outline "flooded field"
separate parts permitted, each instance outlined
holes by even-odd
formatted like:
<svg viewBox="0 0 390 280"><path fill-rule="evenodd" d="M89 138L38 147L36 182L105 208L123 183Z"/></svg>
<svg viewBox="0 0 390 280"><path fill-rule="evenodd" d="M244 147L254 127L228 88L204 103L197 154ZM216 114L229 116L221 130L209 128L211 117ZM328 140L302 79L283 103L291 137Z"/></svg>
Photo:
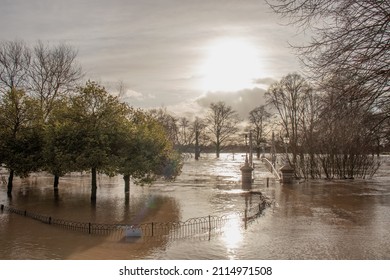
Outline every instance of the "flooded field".
<svg viewBox="0 0 390 280"><path fill-rule="evenodd" d="M219 160L212 155L197 161L189 157L185 162L182 173L175 182L157 182L151 186L139 186L132 184L129 198L124 195L124 183L120 176L110 178L100 175L96 205L90 204L90 179L88 175L75 174L61 178L59 193L54 195L51 176L32 176L28 179L16 179L12 199L7 198L5 184L0 184L0 204L66 220L97 223L130 224L153 222L185 221L193 217L218 216L231 216L220 232L212 235L199 235L188 238L144 238L128 240L117 234L113 236L97 235L74 231L48 225L20 215L0 211L0 259L287 259L390 259L390 177L387 173L390 166L386 159L375 178L367 180L326 181L320 180L285 186L280 185L264 167L260 161L256 161L255 180L251 192L242 189L240 168L244 160L242 155L223 154ZM245 210L259 203L259 191L268 197L273 204L262 215L249 223L244 223L241 215Z"/></svg>

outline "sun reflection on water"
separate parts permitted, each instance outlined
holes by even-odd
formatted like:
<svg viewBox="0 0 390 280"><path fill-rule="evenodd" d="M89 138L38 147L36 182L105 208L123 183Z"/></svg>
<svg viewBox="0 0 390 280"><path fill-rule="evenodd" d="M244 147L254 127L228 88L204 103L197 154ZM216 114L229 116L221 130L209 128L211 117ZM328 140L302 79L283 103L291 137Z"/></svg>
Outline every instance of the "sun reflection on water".
<svg viewBox="0 0 390 280"><path fill-rule="evenodd" d="M241 222L239 216L232 216L225 225L223 229L223 233L221 238L225 245L227 250L228 256L230 259L234 258L235 252L235 250L239 248L241 243L243 239L242 228Z"/></svg>

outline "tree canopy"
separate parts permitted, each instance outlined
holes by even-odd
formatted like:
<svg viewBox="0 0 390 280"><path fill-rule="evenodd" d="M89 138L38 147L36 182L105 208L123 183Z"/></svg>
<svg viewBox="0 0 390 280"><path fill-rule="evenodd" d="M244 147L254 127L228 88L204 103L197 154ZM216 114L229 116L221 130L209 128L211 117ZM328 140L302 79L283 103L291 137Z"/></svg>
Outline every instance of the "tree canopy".
<svg viewBox="0 0 390 280"><path fill-rule="evenodd" d="M36 101L28 96L24 91L13 88L2 96L0 100L0 160L10 172L8 182L8 194L10 195L12 191L12 183L14 174L22 177L26 176L31 172L40 170L42 161L41 156L42 144L42 140L39 119L39 113L37 114L35 110L36 106Z"/></svg>

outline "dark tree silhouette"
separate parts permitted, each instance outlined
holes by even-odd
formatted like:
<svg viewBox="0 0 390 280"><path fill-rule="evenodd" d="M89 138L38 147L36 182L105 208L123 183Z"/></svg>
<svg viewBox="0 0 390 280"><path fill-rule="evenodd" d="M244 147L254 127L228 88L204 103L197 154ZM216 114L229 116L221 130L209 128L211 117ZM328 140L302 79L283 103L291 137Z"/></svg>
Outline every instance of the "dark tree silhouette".
<svg viewBox="0 0 390 280"><path fill-rule="evenodd" d="M238 114L232 108L232 107L227 105L223 102L216 103L211 103L208 114L206 117L207 128L209 132L211 140L215 146L216 152L216 157L219 159L220 153L226 142L237 133L239 129L237 126L239 122Z"/></svg>

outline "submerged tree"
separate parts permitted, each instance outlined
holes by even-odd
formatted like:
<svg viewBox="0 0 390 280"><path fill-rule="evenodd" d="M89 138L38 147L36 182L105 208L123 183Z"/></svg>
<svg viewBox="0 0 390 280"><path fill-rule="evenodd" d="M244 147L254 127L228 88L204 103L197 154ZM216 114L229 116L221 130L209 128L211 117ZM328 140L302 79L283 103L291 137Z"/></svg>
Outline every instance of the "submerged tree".
<svg viewBox="0 0 390 280"><path fill-rule="evenodd" d="M266 143L265 142L265 138L266 134L265 129L265 122L269 119L271 115L270 113L266 111L265 106L259 106L249 112L249 121L251 125L251 128L255 134L251 136L255 139L254 140L256 147L256 155L259 160L260 157L261 149L261 145Z"/></svg>
<svg viewBox="0 0 390 280"><path fill-rule="evenodd" d="M291 19L292 23L311 30L314 35L312 41L307 45L298 48L300 56L311 71L312 76L320 82L332 75L343 76L347 73L355 80L355 91L359 92L359 87L363 86L367 89L358 97L372 108L381 108L385 109L385 105L389 103L390 75L390 1L367 0L363 1L357 0L329 0L325 1L311 0L267 0L275 12ZM388 112L383 112L382 118L389 118Z"/></svg>
<svg viewBox="0 0 390 280"><path fill-rule="evenodd" d="M125 183L125 192L128 193L130 189L130 178L135 179L139 183L151 183L159 177L162 177L169 180L173 179L180 173L182 165L180 156L173 148L173 144L167 134L165 129L160 122L149 114L139 110L129 109L125 125L123 128L116 152L118 156L118 173L123 174L123 178Z"/></svg>
<svg viewBox="0 0 390 280"><path fill-rule="evenodd" d="M358 91L352 77L348 76L336 76L329 80L327 86L324 82L324 88L316 88L319 94L314 94L312 89L303 79L296 76L293 83L286 83L282 81L271 86L267 93L268 100L277 110L281 125L289 140L289 152L287 157L294 168L296 176L306 178L318 178L323 176L329 179L336 178L351 178L372 176L378 168L378 163L372 155L376 141L376 132L372 132L372 126L376 119L376 112L372 110L368 104L356 97L362 95L366 89L363 85ZM288 156L292 154L292 161Z"/></svg>
<svg viewBox="0 0 390 280"><path fill-rule="evenodd" d="M111 95L101 86L95 82L88 81L84 87L80 87L77 95L71 98L69 117L74 127L74 133L76 133L75 142L71 144L73 151L77 153L76 162L78 170L90 170L92 178L91 193L91 201L96 200L97 182L97 172L101 172L110 175L115 174L115 170L118 158L113 151L117 144L118 138L118 129L121 125L123 120L126 116L126 107L115 97Z"/></svg>
<svg viewBox="0 0 390 280"><path fill-rule="evenodd" d="M67 98L56 102L44 126L44 135L43 162L44 160L43 169L46 171L54 175L54 180L53 187L56 192L58 189L60 177L64 176L66 173L74 171L79 171L76 161L79 154L79 146L80 136L77 130L78 129L71 115L71 109Z"/></svg>
<svg viewBox="0 0 390 280"><path fill-rule="evenodd" d="M232 107L227 105L223 102L216 103L211 103L208 114L206 117L207 129L210 135L211 140L215 147L216 153L216 157L219 158L221 150L224 146L234 135L239 130L238 126L239 120L238 114L232 108Z"/></svg>
<svg viewBox="0 0 390 280"><path fill-rule="evenodd" d="M196 117L194 121L192 123L190 128L191 132L194 137L193 140L194 144L194 148L195 160L198 160L200 156L201 152L201 146L205 145L207 141L208 138L205 132L206 128L206 124L205 124L204 120L200 119L201 118Z"/></svg>
<svg viewBox="0 0 390 280"><path fill-rule="evenodd" d="M12 89L1 97L0 102L0 160L9 171L9 176L7 190L8 195L12 195L13 181L14 175L27 176L30 172L37 171L41 168L42 163L41 159L42 141L41 129L39 115L38 105L34 100L27 96L25 92L21 90Z"/></svg>
<svg viewBox="0 0 390 280"><path fill-rule="evenodd" d="M60 153L55 148L54 144L58 139L58 131L54 131L53 117L50 124L47 123L51 113L56 107L62 106L61 100L72 92L81 76L81 69L76 62L77 53L72 47L62 44L52 47L39 42L35 47L31 48L21 41L8 41L0 43L0 90L3 94L2 104L4 108L3 113L9 116L5 123L14 122L16 129L13 137L17 140L13 140L8 144L8 148L3 148L3 153L9 153L17 162L15 150L21 134L27 137L25 132L28 125L29 137L33 137L27 144L23 154L26 159L23 165L24 172L20 175L26 175L30 169L38 170L29 166L29 159L35 158L35 165L42 164L41 168L55 174L55 185L58 184L58 176L64 172L59 172L58 166L65 163L61 160L54 161ZM10 176L13 178L14 168L10 168ZM32 145L37 145L32 149L28 149ZM51 156L47 153L52 149ZM11 179L8 184L13 184ZM57 120L56 125L61 123ZM13 138L7 137L2 140Z"/></svg>
<svg viewBox="0 0 390 280"><path fill-rule="evenodd" d="M182 117L178 119L178 135L177 137L178 143L177 143L181 151L188 151L188 149L191 145L192 144L195 137L194 133L191 129L190 124L190 120L185 117Z"/></svg>
<svg viewBox="0 0 390 280"><path fill-rule="evenodd" d="M312 89L308 82L303 77L295 73L293 74L289 74L281 79L281 81L275 83L270 86L266 93L267 102L277 110L280 123L283 133L285 133L280 136L288 138L288 143L292 156L291 164L296 167L299 150L299 145L301 140L300 138L301 134L299 133L301 122L306 112L307 101L310 96Z"/></svg>
<svg viewBox="0 0 390 280"><path fill-rule="evenodd" d="M376 138L377 132L372 131L373 124L376 120L375 111L370 110L368 105L360 99L354 97L361 94L365 90L363 86L358 92L353 81L353 77L342 77L338 76L328 81L329 85L323 88L324 93L321 98L321 103L322 109L319 116L318 129L320 130L318 146L322 168L327 178L348 178L372 176L376 171L378 167L378 163L374 158L373 153L376 142Z"/></svg>
<svg viewBox="0 0 390 280"><path fill-rule="evenodd" d="M60 176L70 171L91 171L91 200L95 201L97 197L97 172L111 176L122 173L125 183L125 192L129 191L131 177L141 183L150 183L160 176L169 179L173 179L180 173L181 167L180 155L174 151L172 143L161 123L149 114L133 109L126 104L119 101L119 97L111 96L105 88L95 82L88 81L85 86L79 88L78 93L70 98L68 103L54 110L47 124L47 137L45 155L47 160L46 168L56 176L56 182Z"/></svg>
<svg viewBox="0 0 390 280"><path fill-rule="evenodd" d="M378 165L374 158L369 156L375 146L379 147L380 137L384 136L389 117L389 85L390 35L390 2L373 0L362 1L356 0L329 0L325 1L309 0L269 0L268 2L275 12L291 19L291 23L313 32L312 41L305 45L295 47L300 57L310 72L311 77L322 94L321 103L322 108L319 114L317 145L322 168L328 178L338 177L342 178L371 175L375 172Z"/></svg>

